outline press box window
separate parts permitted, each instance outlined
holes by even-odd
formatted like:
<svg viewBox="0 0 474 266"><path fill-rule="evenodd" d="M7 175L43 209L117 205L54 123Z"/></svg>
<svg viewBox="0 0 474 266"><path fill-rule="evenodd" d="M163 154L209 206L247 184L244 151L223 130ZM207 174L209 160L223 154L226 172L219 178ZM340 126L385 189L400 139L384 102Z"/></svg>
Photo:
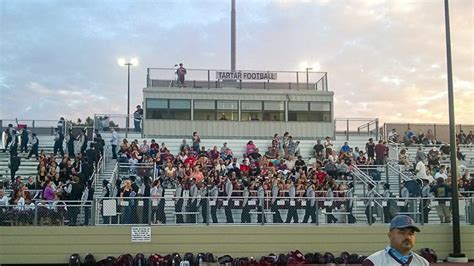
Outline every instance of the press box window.
<svg viewBox="0 0 474 266"><path fill-rule="evenodd" d="M331 122L331 102L288 102L288 121L303 121L324 122Z"/></svg>
<svg viewBox="0 0 474 266"><path fill-rule="evenodd" d="M227 120L232 121L238 121L238 101L224 101L218 100L217 102L216 100L217 114L217 119L223 121Z"/></svg>
<svg viewBox="0 0 474 266"><path fill-rule="evenodd" d="M285 121L285 106L284 102L274 101L267 101L269 102L264 102L263 119L261 120L268 121Z"/></svg>
<svg viewBox="0 0 474 266"><path fill-rule="evenodd" d="M261 121L263 113L262 112L263 102L261 101L242 101L241 104L241 116L242 116L241 120L244 121Z"/></svg>
<svg viewBox="0 0 474 266"><path fill-rule="evenodd" d="M311 120L309 121L327 122L331 122L331 103L329 102L310 102L310 116Z"/></svg>
<svg viewBox="0 0 474 266"><path fill-rule="evenodd" d="M147 109L146 111L147 115L147 119L159 119L182 120L190 120L191 116L191 105L190 100L165 99L147 99Z"/></svg>
<svg viewBox="0 0 474 266"><path fill-rule="evenodd" d="M194 120L216 120L215 100L194 100Z"/></svg>

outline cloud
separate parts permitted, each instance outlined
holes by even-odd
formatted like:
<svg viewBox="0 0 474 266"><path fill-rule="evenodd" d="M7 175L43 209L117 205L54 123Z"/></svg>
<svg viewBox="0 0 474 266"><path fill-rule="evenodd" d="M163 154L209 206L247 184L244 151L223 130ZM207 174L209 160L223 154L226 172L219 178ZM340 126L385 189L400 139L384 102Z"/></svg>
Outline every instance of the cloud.
<svg viewBox="0 0 474 266"><path fill-rule="evenodd" d="M171 67L178 62L184 62L188 68L228 68L230 64L230 4L226 1L108 1L22 0L24 1L0 1L0 90L2 97L0 117L56 118L59 114L73 118L100 113L126 113L127 70L115 64L118 57L138 57L141 65L131 69L132 105L141 103L147 67ZM435 1L388 0L312 1L237 1L237 65L239 69L301 70L307 67L328 72L330 90L335 91L335 117L378 117L385 122L437 122L444 123L448 122L447 101L446 61L443 3ZM472 14L474 1L450 1L455 100L457 122L474 124L473 102L474 64Z"/></svg>

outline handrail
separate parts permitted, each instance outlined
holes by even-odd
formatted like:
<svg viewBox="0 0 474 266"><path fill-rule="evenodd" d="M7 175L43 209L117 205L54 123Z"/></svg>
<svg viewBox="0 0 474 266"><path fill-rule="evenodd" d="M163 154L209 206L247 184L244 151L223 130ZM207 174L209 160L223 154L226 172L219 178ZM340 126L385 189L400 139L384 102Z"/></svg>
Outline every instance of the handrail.
<svg viewBox="0 0 474 266"><path fill-rule="evenodd" d="M377 184L376 182L372 180L373 179L356 166L353 167L353 172L354 176L359 178L365 185L371 184L375 187L374 188L378 185ZM374 194L377 198L383 197L382 195L375 190L374 191L373 190ZM380 203L376 202L380 207L382 207Z"/></svg>
<svg viewBox="0 0 474 266"><path fill-rule="evenodd" d="M362 125L357 128L358 130L359 131L364 128L367 127L368 127L373 124L376 124L377 120L377 119L370 121Z"/></svg>
<svg viewBox="0 0 474 266"><path fill-rule="evenodd" d="M305 70L301 71L295 70L268 70L243 69L239 69L235 71L244 71L263 72L268 72L287 73L295 73L297 72L302 73L306 73L306 71ZM191 71L231 71L228 69L211 69L193 68L186 68L186 70ZM173 68L158 68L152 67L147 69L152 70L167 70L174 71L177 69ZM328 74L326 73L328 72L316 71L308 71L308 73Z"/></svg>
<svg viewBox="0 0 474 266"><path fill-rule="evenodd" d="M97 164L97 166L94 170L93 175L92 173L91 177L93 181L93 186L96 192L98 188L98 184L99 174L100 172L104 161L103 159L104 155L103 157L102 155Z"/></svg>
<svg viewBox="0 0 474 266"><path fill-rule="evenodd" d="M408 181L418 179L418 178L411 177L407 175L401 171L400 167L397 169L398 164L395 166L393 162L388 162L387 164L387 168L388 167L394 171L398 174L399 174L401 180L406 181Z"/></svg>

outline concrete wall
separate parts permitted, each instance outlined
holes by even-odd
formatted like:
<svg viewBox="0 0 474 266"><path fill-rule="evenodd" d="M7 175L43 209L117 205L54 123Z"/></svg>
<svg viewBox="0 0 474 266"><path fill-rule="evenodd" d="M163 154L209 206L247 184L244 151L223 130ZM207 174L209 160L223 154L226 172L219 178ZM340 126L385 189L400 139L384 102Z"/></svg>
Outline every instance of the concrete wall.
<svg viewBox="0 0 474 266"><path fill-rule="evenodd" d="M333 136L334 132L333 123L315 122L294 122L246 121L197 121L175 120L147 120L144 124L144 135L147 137L153 136L174 137L188 137L196 130L202 138L208 137L217 138L226 138L226 137L243 139L247 139L263 138L267 139L275 133L282 135L286 131L290 132L295 139L308 139L323 138L327 136Z"/></svg>
<svg viewBox="0 0 474 266"><path fill-rule="evenodd" d="M212 252L217 256L228 254L235 256L251 256L258 257L270 253L286 253L291 250L300 249L303 253L310 252L324 252L328 251L338 254L343 251L354 252L366 255L383 248L388 244L387 233L387 226L344 226L318 227L310 225L306 226L219 226L214 227L198 226L191 227L185 226L158 226L152 227L152 243L130 243L131 230L129 226L98 227L0 227L0 263L66 263L69 255L76 252L83 256L90 251L96 258L101 259L109 255L117 256L123 253L130 253L134 254L141 252L148 255L154 253L167 254L173 252L178 252L182 254L186 252ZM422 226L417 238L416 249L427 247L433 248L440 258L445 258L452 249L452 229L450 225L437 225ZM469 258L474 258L474 226L461 226L462 250Z"/></svg>

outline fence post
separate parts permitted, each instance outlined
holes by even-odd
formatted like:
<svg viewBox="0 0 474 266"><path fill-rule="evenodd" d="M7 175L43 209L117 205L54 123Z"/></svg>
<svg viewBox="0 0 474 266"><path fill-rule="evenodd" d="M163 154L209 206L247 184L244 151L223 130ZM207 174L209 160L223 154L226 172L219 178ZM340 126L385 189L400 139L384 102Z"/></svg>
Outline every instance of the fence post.
<svg viewBox="0 0 474 266"><path fill-rule="evenodd" d="M368 221L369 225L372 225L372 219L373 215L372 217L373 213L372 210L373 206L372 208L373 202L373 198L369 198L369 207L368 205L369 211L369 217Z"/></svg>
<svg viewBox="0 0 474 266"><path fill-rule="evenodd" d="M470 211L470 216L469 214L470 220L470 224L473 225L474 225L474 197L471 197L470 200L470 207L469 205Z"/></svg>
<svg viewBox="0 0 474 266"><path fill-rule="evenodd" d="M91 212L90 215L91 219L90 217L90 225L94 225L94 221L96 221L96 211L95 211L97 208L97 204L96 199L93 199L91 205L92 205L89 211Z"/></svg>
<svg viewBox="0 0 474 266"><path fill-rule="evenodd" d="M35 203L34 216L33 225L36 226L38 225L37 218L38 220L38 205L39 204Z"/></svg>
<svg viewBox="0 0 474 266"><path fill-rule="evenodd" d="M319 206L318 201L317 199L319 198L316 198L315 203L315 217L316 215L315 221L315 225L318 226L319 224Z"/></svg>
<svg viewBox="0 0 474 266"><path fill-rule="evenodd" d="M389 181L389 168L388 170L389 167L388 162L385 166L385 171L386 169L385 173L386 171L386 182L388 185Z"/></svg>
<svg viewBox="0 0 474 266"><path fill-rule="evenodd" d="M209 190L207 186L206 202L205 204L207 205L207 209L206 214L207 218L206 221L207 221L206 225L209 226L210 222L209 223L210 217L210 203Z"/></svg>
<svg viewBox="0 0 474 266"><path fill-rule="evenodd" d="M420 221L421 225L424 225L424 200L423 195L420 201L420 217L421 217ZM416 211L416 207L415 205L415 209Z"/></svg>
<svg viewBox="0 0 474 266"><path fill-rule="evenodd" d="M148 221L148 225L151 225L152 217L152 201L151 199L147 199L147 204L146 208L148 209L148 218L147 216ZM165 200L163 197L161 200L165 201ZM165 215L166 217L166 214Z"/></svg>
<svg viewBox="0 0 474 266"><path fill-rule="evenodd" d="M36 132L35 131L35 120L33 120L32 123L32 133Z"/></svg>
<svg viewBox="0 0 474 266"><path fill-rule="evenodd" d="M266 199L265 195L261 201L259 197L259 203L261 207L261 225L263 226L265 223L266 218L264 209L265 205L264 207L265 197Z"/></svg>

